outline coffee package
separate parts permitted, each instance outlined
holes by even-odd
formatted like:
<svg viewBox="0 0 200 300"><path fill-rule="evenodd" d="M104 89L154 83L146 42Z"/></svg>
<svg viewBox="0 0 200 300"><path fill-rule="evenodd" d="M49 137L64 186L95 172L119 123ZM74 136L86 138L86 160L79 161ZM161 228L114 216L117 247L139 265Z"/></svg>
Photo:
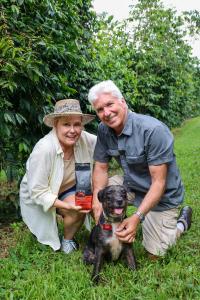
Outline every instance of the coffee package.
<svg viewBox="0 0 200 300"><path fill-rule="evenodd" d="M75 163L75 168L76 184L75 203L77 206L81 206L83 210L91 210L92 206L92 197L91 178L91 174L90 163Z"/></svg>

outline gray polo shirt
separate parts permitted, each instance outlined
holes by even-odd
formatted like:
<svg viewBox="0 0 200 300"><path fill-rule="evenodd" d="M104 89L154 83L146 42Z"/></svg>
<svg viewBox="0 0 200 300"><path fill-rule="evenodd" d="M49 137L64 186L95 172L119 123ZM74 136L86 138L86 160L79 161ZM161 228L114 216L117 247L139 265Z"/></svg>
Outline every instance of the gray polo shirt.
<svg viewBox="0 0 200 300"><path fill-rule="evenodd" d="M149 116L134 113L129 111L124 128L121 134L118 137L113 130L102 123L99 124L97 139L94 155L94 160L99 162L106 163L113 157L119 162L124 172L124 183L127 188L135 193L136 197L133 204L138 207L151 186L151 178L148 166L154 165L158 165L166 163L168 166L168 171L165 192L160 201L152 210L161 211L176 207L183 202L184 194L184 190L178 168L177 168L175 156L173 152L173 136L168 128L165 124L154 118Z"/></svg>

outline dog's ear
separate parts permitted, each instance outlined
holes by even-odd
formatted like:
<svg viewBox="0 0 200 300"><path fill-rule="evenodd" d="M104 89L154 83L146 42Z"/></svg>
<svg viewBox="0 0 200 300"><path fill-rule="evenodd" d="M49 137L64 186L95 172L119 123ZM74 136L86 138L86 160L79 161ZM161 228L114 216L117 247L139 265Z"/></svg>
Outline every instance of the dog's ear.
<svg viewBox="0 0 200 300"><path fill-rule="evenodd" d="M98 195L98 199L102 204L104 197L104 189L103 189L99 191L97 197Z"/></svg>
<svg viewBox="0 0 200 300"><path fill-rule="evenodd" d="M128 189L124 186L123 187L124 191L126 195L127 200L129 195Z"/></svg>

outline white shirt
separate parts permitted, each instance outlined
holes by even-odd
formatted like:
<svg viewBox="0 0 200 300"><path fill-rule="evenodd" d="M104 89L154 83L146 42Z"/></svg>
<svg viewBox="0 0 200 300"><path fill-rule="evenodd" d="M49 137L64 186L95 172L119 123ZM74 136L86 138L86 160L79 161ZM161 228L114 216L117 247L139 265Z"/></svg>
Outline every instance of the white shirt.
<svg viewBox="0 0 200 300"><path fill-rule="evenodd" d="M56 208L52 206L57 198L60 187L63 179L64 171L64 154L61 147L54 129L53 128L50 132L37 142L26 164L26 173L23 178L20 187L20 202L21 212L23 220L29 228L32 233L36 236L39 242L50 246L55 250L60 249L60 243L56 219ZM96 141L96 136L86 132L82 131L81 135L74 148L74 152L75 162L84 163L91 163L91 171L93 164L93 154Z"/></svg>

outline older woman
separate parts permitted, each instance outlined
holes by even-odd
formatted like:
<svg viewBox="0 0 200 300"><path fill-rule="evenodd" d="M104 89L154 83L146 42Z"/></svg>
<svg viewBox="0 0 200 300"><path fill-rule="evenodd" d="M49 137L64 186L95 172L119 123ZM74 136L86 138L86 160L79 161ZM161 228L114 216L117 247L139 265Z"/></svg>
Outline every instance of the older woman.
<svg viewBox="0 0 200 300"><path fill-rule="evenodd" d="M92 171L93 157L93 152L97 137L83 130L83 125L93 120L94 116L87 114L83 114L80 108L79 101L74 99L65 99L57 102L53 113L46 115L43 120L46 125L52 128L50 132L37 142L26 164L26 172L20 186L20 201L21 213L24 221L30 230L37 238L40 243L51 246L55 250L62 249L66 254L77 249L77 244L73 239L75 234L84 222L87 211L83 211L80 206L75 206L75 190L76 186L75 171L75 163L90 163ZM56 211L62 215L64 224L64 236L60 244L56 219Z"/></svg>

